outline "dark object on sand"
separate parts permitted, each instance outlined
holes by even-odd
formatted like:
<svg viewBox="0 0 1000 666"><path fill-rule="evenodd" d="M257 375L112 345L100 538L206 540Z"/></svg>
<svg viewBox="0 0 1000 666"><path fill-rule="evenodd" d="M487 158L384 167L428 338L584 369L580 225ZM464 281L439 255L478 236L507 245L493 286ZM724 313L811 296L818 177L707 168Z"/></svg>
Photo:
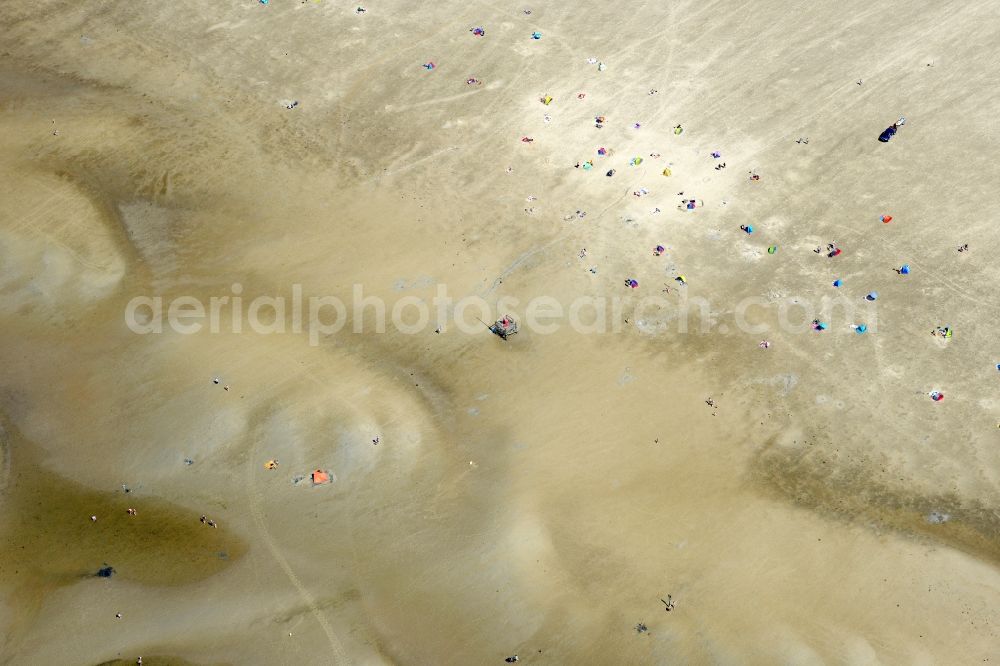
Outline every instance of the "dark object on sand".
<svg viewBox="0 0 1000 666"><path fill-rule="evenodd" d="M899 127L903 126L907 119L902 115L897 121L883 131L880 135L878 139L881 142L888 142L897 132Z"/></svg>
<svg viewBox="0 0 1000 666"><path fill-rule="evenodd" d="M644 633L648 631L648 629L647 625L643 622L640 622L635 625L635 629L639 634Z"/></svg>
<svg viewBox="0 0 1000 666"><path fill-rule="evenodd" d="M110 566L105 566L98 570L96 576L104 578L110 578L115 572L114 568Z"/></svg>
<svg viewBox="0 0 1000 666"><path fill-rule="evenodd" d="M491 326L489 328L491 332L505 340L511 335L518 333L518 323L509 315L505 315L500 319L499 319Z"/></svg>

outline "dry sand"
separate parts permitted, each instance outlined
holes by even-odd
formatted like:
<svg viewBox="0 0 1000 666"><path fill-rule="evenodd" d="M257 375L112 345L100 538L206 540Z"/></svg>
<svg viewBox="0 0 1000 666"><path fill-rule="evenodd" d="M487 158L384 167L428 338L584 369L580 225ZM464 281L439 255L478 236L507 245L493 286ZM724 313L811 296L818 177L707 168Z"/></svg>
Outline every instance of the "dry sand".
<svg viewBox="0 0 1000 666"><path fill-rule="evenodd" d="M89 2L11 0L0 15L0 406L3 442L0 662L15 664L250 664L494 664L515 653L527 664L973 664L1000 658L1000 514L996 232L1000 17L996 3L755 3L532 4L373 2L364 14L329 1ZM311 347L305 334L220 333L137 335L124 326L124 307L134 296L226 296L236 282L245 295L333 295L349 301L353 284L392 303L405 296L430 300L441 283L457 298L622 297L662 295L673 305L636 312L625 302L620 329L603 335L525 330L508 341L432 324L417 335L340 332ZM777 327L781 308L831 295L837 276L856 318L833 312L825 333ZM674 315L686 294L711 304L682 334ZM770 333L740 332L737 307L749 297L765 302L748 313ZM335 483L314 488L292 481L316 467L331 470ZM900 114L908 122L887 145L874 138ZM834 240L846 251L834 260L811 251ZM929 334L939 324L957 329L948 342ZM693 212L676 209L690 195L705 202ZM861 337L847 327L863 320L873 328Z"/></svg>

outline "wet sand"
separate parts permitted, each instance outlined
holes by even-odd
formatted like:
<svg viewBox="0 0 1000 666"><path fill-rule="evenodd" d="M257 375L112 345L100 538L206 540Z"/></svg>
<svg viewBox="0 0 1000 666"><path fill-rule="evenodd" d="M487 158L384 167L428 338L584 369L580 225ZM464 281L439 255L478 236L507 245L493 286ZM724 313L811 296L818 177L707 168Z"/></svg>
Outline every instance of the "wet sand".
<svg viewBox="0 0 1000 666"><path fill-rule="evenodd" d="M476 4L415 9L394 1L356 12L329 2L105 3L99 8L46 0L10 3L0 21L0 168L5 184L0 215L0 422L3 426L1 663L190 664L490 664L517 653L523 663L977 664L996 656L1000 550L996 308L998 280L992 269L998 177L992 69L1000 24L996 8L949 3L921 9L851 2L799 11L780 3L533 7ZM132 297L290 296L295 284L308 296L350 298L355 284L390 304L409 296L429 303L441 284L455 297L518 298L517 315L532 298L621 297L621 316L606 334L524 329L506 342L456 325L377 333L372 309L312 346L306 333L233 331L136 335L122 316ZM836 277L849 305L820 313L831 329L810 332L808 308L833 294ZM699 297L709 305L680 330L679 307ZM901 114L908 120L888 145L874 137ZM845 249L835 260L812 251L830 241ZM331 470L333 483L311 487L313 469ZM665 304L637 309L639 297L658 294ZM957 330L948 342L930 334L942 324ZM695 211L677 210L686 196L705 202Z"/></svg>

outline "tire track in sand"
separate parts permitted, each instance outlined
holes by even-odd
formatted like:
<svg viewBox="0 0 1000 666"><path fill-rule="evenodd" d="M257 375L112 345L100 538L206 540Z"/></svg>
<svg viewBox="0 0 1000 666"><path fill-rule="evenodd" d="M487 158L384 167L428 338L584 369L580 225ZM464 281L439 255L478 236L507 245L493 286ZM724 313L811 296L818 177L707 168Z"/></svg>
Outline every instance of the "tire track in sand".
<svg viewBox="0 0 1000 666"><path fill-rule="evenodd" d="M311 593L294 571L270 533L263 508L263 492L250 490L256 487L254 483L255 460L257 459L257 444L256 439L248 457L246 485L249 509L255 525L260 536L275 560L306 604L326 635L331 650L332 664L348 664L352 663L347 656L329 621Z"/></svg>

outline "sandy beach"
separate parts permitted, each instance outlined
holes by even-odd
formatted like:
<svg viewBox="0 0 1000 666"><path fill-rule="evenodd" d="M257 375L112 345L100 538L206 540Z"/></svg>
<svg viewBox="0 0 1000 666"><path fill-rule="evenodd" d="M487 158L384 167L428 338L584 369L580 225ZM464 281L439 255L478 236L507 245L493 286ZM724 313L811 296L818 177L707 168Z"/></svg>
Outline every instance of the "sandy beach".
<svg viewBox="0 0 1000 666"><path fill-rule="evenodd" d="M1000 335L1000 274L994 269L999 183L998 4L717 2L512 4L223 0L162 3L10 0L0 15L0 582L0 664L402 664L721 664L979 664L1000 660ZM504 341L487 326L508 313L520 327Z"/></svg>

